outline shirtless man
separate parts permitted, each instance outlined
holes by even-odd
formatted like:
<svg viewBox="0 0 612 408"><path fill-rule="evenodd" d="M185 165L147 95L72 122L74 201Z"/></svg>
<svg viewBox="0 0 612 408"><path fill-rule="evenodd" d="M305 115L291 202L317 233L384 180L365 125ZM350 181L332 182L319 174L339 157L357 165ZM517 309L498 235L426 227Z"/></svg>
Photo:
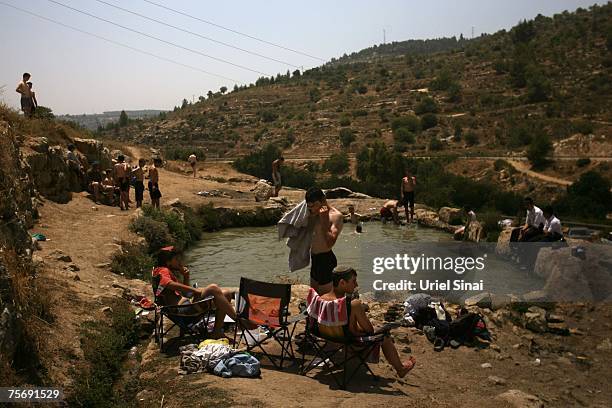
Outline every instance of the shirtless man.
<svg viewBox="0 0 612 408"><path fill-rule="evenodd" d="M275 188L274 197L277 197L282 187L282 182L281 177L280 168L284 162L284 157L281 156L279 159L273 161L272 166L272 175L273 183Z"/></svg>
<svg viewBox="0 0 612 408"><path fill-rule="evenodd" d="M34 107L31 88L26 84L32 76L28 73L24 73L22 77L22 81L18 83L15 91L21 95L20 105L21 103L21 109L24 113L25 117L31 117L33 112Z"/></svg>
<svg viewBox="0 0 612 408"><path fill-rule="evenodd" d="M381 220L384 223L392 219L394 223L398 225L400 224L398 212L398 207L403 205L397 200L389 200L380 208Z"/></svg>
<svg viewBox="0 0 612 408"><path fill-rule="evenodd" d="M162 195L159 189L159 176L158 167L161 167L162 163L161 159L157 158L153 159L153 165L149 169L149 179L148 186L153 208L160 208L160 199Z"/></svg>
<svg viewBox="0 0 612 408"><path fill-rule="evenodd" d="M132 169L132 174L135 178L135 186L134 184L135 193L136 207L138 208L142 207L143 196L144 192L144 178L145 176L144 171L144 167L146 164L146 160L141 158L138 162L138 166Z"/></svg>
<svg viewBox="0 0 612 408"><path fill-rule="evenodd" d="M129 198L130 176L130 170L128 165L125 161L124 155L119 155L117 158L117 162L114 166L114 178L116 185L120 190L120 210L129 210Z"/></svg>
<svg viewBox="0 0 612 408"><path fill-rule="evenodd" d="M196 178L197 168L197 158L195 154L191 154L188 158L187 160L190 164L192 168L193 176L195 178Z"/></svg>
<svg viewBox="0 0 612 408"><path fill-rule="evenodd" d="M313 220L313 233L311 247L311 269L310 276L311 287L321 295L330 291L332 287L332 273L337 264L337 260L332 249L342 229L343 223L343 216L341 212L335 208L328 206L325 195L321 189L312 186L306 193L305 199L309 210L310 216Z"/></svg>
<svg viewBox="0 0 612 408"><path fill-rule="evenodd" d="M361 216L360 214L355 213L355 208L353 204L348 205L349 215L349 222L354 225L356 226L356 232L361 233L362 231L362 225L360 221L359 220Z"/></svg>
<svg viewBox="0 0 612 408"><path fill-rule="evenodd" d="M405 209L406 219L408 223L412 223L414 216L414 198L416 182L416 177L412 176L412 175L409 169L406 169L405 176L402 180L401 189L401 200L403 205Z"/></svg>

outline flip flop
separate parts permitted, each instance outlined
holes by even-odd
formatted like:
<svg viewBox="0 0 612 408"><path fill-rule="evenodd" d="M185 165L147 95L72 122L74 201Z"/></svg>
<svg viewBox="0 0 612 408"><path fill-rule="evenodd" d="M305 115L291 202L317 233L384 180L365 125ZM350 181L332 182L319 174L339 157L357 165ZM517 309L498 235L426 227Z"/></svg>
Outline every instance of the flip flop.
<svg viewBox="0 0 612 408"><path fill-rule="evenodd" d="M444 347L445 347L445 343L443 339L438 337L434 341L434 351L439 352L443 351Z"/></svg>

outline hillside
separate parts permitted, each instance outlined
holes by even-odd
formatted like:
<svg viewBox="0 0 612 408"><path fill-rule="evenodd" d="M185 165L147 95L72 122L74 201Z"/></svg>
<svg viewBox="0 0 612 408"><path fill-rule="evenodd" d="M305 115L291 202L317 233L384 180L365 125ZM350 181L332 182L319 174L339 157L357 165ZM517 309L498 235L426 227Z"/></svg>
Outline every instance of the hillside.
<svg viewBox="0 0 612 408"><path fill-rule="evenodd" d="M60 120L74 122L83 127L91 131L96 130L100 127L105 127L110 123L118 122L122 111L107 111L100 114L65 115L60 115L56 117ZM158 116L166 111L158 110L131 110L125 111L129 119L134 120L149 118Z"/></svg>
<svg viewBox="0 0 612 408"><path fill-rule="evenodd" d="M412 41L389 44L360 51L304 73L296 72L271 78L261 78L249 86L237 87L231 92L209 92L209 97L192 104L185 102L164 117L136 123L110 132L101 132L100 137L167 147L185 145L207 149L209 157L241 155L272 142L282 147L286 154L306 157L338 151L357 152L364 146L379 140L399 151L419 155L431 152L504 154L510 150L521 154L532 140L548 137L559 146L561 141L582 134L605 140L611 133L612 3L547 17L541 15L521 23L509 31L504 30L469 41L448 39L419 42ZM601 148L582 147L579 156L603 155Z"/></svg>

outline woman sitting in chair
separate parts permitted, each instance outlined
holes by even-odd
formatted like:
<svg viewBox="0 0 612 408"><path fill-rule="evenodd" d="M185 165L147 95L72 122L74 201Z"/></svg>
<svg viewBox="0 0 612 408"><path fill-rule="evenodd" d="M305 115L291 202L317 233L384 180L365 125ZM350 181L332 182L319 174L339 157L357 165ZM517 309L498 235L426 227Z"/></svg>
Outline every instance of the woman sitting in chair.
<svg viewBox="0 0 612 408"><path fill-rule="evenodd" d="M216 309L214 330L211 336L213 338L220 338L224 336L222 330L226 314L235 321L237 316L235 311L231 304L231 292L225 289L221 289L217 284L211 284L204 288L193 288L190 284L189 270L182 264L181 253L172 246L161 248L158 257L158 266L153 269L152 273L152 277L154 292L156 303L165 306L183 304L200 300L210 296L214 297L214 302ZM255 325L247 321L242 323L249 327L256 327ZM176 274L181 276L182 283L177 279Z"/></svg>
<svg viewBox="0 0 612 408"><path fill-rule="evenodd" d="M311 288L307 302L309 315L318 315L319 319L338 320L327 325L319 321L319 331L329 337L341 337L347 334L357 337L373 335L375 330L371 322L367 316L365 307L359 299L351 299L351 295L358 286L357 281L357 273L353 268L338 266L333 270L333 287L331 291L320 296ZM384 354L387 360L393 367L401 379L416 365L416 360L412 355L406 363L402 363L396 348L390 336L386 335L381 345ZM341 305L338 313L330 313L329 309L325 310L329 302L344 301L346 297L346 302L350 301L350 305L344 305L344 311L349 310L349 315L347 316L349 333L344 332L343 327L339 325L342 319Z"/></svg>

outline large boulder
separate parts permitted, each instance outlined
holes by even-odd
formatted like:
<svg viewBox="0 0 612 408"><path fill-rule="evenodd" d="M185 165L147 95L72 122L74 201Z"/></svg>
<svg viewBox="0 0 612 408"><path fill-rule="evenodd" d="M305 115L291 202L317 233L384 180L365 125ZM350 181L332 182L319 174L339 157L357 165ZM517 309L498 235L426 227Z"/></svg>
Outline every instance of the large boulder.
<svg viewBox="0 0 612 408"><path fill-rule="evenodd" d="M583 251L581 256L577 256L577 247L568 247L555 249L547 248L542 248L539 252L534 272L539 276L547 280L543 289L549 297L556 301L602 301L609 297L612 292L612 247L600 244L582 244Z"/></svg>
<svg viewBox="0 0 612 408"><path fill-rule="evenodd" d="M256 202L268 201L273 194L274 192L274 186L269 183L265 180L261 179L256 184L253 190L255 197Z"/></svg>
<svg viewBox="0 0 612 408"><path fill-rule="evenodd" d="M462 213L461 209L457 208L447 207L441 207L438 212L439 217L440 221L453 225L458 225L462 224Z"/></svg>
<svg viewBox="0 0 612 408"><path fill-rule="evenodd" d="M543 408L544 404L539 398L535 396L516 389L512 389L498 395L496 398L500 400L504 401L512 407L521 408Z"/></svg>
<svg viewBox="0 0 612 408"><path fill-rule="evenodd" d="M73 141L77 150L86 157L88 163L98 162L101 169L106 169L112 167L111 155L109 150L103 146L102 142L94 139L90 139L74 138Z"/></svg>
<svg viewBox="0 0 612 408"><path fill-rule="evenodd" d="M34 183L35 187L40 194L53 201L65 203L71 200L71 192L82 191L79 176L74 170L69 168L68 164L64 158L63 151L60 147L55 146L49 148L47 153L35 153L27 156L27 160Z"/></svg>
<svg viewBox="0 0 612 408"><path fill-rule="evenodd" d="M512 231L512 228L504 228L500 233L498 239L495 252L498 255L505 257L510 257L512 254L512 249L510 245L510 239Z"/></svg>

